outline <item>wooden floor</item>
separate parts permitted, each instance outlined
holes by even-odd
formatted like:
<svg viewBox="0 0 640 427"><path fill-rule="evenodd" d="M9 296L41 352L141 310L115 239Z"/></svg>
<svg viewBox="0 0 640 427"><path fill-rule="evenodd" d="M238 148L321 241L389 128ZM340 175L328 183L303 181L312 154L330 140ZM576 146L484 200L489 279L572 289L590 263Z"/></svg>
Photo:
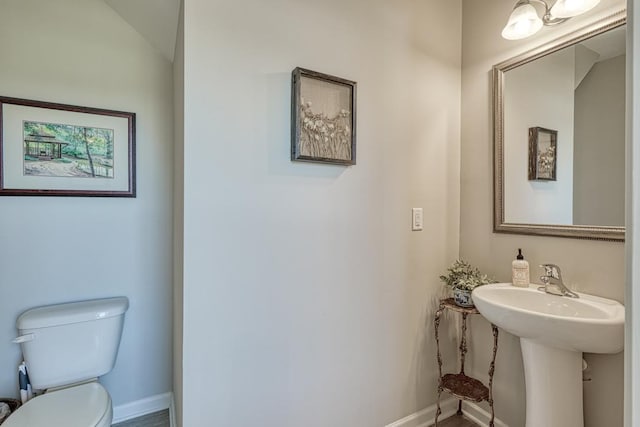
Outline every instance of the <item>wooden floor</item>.
<svg viewBox="0 0 640 427"><path fill-rule="evenodd" d="M170 427L169 414L168 410L161 411L137 418L116 424L111 427ZM463 416L454 415L439 422L439 427L480 427Z"/></svg>
<svg viewBox="0 0 640 427"><path fill-rule="evenodd" d="M438 422L438 427L479 427L478 425L464 417L465 416L454 415L444 420Z"/></svg>
<svg viewBox="0 0 640 427"><path fill-rule="evenodd" d="M168 410L164 410L137 418L119 423L112 426L113 427L170 427L169 412Z"/></svg>
<svg viewBox="0 0 640 427"><path fill-rule="evenodd" d="M111 427L170 427L169 414L168 410L161 411L137 418L116 424ZM480 427L463 416L454 415L439 422L439 427Z"/></svg>

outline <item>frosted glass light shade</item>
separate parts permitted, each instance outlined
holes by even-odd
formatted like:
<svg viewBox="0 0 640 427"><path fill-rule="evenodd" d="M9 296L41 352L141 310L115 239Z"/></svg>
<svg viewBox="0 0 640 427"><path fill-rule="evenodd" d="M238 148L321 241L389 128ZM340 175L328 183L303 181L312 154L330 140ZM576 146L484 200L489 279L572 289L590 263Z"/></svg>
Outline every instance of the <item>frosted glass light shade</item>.
<svg viewBox="0 0 640 427"><path fill-rule="evenodd" d="M542 28L543 24L534 7L527 2L519 2L511 14L507 23L502 32L502 37L509 40L515 40L528 37L534 34Z"/></svg>
<svg viewBox="0 0 640 427"><path fill-rule="evenodd" d="M550 10L550 13L553 18L568 18L576 16L586 12L599 4L600 0L558 0Z"/></svg>

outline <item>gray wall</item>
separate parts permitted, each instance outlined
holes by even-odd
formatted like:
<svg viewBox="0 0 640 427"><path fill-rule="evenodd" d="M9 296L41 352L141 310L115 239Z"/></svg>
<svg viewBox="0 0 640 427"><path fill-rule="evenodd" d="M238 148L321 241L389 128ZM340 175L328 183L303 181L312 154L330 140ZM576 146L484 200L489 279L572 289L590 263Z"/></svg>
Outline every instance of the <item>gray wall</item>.
<svg viewBox="0 0 640 427"><path fill-rule="evenodd" d="M183 421L185 426L372 426L390 423L434 403L437 371L434 354L432 315L441 287L437 276L458 256L461 1L357 0L345 1L252 0L228 1L186 0L184 4L184 254ZM358 165L347 167L290 162L290 74L296 65L358 81ZM424 207L425 230L410 232L411 207Z"/></svg>
<svg viewBox="0 0 640 427"><path fill-rule="evenodd" d="M137 116L137 198L0 197L0 282L3 286L0 301L0 396L17 395L16 367L20 359L19 348L9 341L16 336L15 321L20 312L39 305L126 294L130 300L119 356L114 370L102 379L117 405L171 390L171 330L172 154L172 65L155 51L104 2L97 0L73 1L3 0L0 14L0 95L135 112Z"/></svg>
<svg viewBox="0 0 640 427"><path fill-rule="evenodd" d="M577 88L575 94L575 138L574 157L574 195L573 204L574 224L599 225L624 225L625 171L625 54L595 64Z"/></svg>
<svg viewBox="0 0 640 427"><path fill-rule="evenodd" d="M183 339L183 252L184 248L183 235L184 211L184 81L184 39L183 16L184 12L181 6L173 66L174 80L174 178L173 196L174 200L174 218L173 227L174 241L173 254L174 258L173 327L173 388L176 420L182 420L182 403L183 349L182 345Z"/></svg>
<svg viewBox="0 0 640 427"><path fill-rule="evenodd" d="M492 154L491 69L493 65L526 51L583 25L595 17L592 12L554 28L545 28L537 35L529 39L515 42L502 39L500 33L513 6L511 1L485 2L465 0L463 6L462 133L460 255L502 281L510 281L511 262L520 247L532 267L532 281L540 275L536 265L551 261L563 267L564 279L578 290L623 301L625 280L624 267L624 244L581 240L499 234L492 233ZM592 367L593 381L585 385L585 426L621 426L623 409L623 354L600 356L586 354L585 357ZM523 426L525 412L523 368L518 339L503 332L500 339L494 386L497 416L511 426ZM476 318L472 324L473 338L472 372L485 377L490 349L490 329L486 321ZM596 14L604 16L624 7L624 1L602 1Z"/></svg>

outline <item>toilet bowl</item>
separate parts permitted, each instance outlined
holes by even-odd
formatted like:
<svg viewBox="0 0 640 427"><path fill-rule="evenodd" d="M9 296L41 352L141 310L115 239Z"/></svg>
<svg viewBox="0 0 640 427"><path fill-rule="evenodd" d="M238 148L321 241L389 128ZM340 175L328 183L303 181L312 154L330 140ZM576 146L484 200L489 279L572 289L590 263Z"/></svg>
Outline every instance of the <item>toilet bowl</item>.
<svg viewBox="0 0 640 427"><path fill-rule="evenodd" d="M34 308L20 315L16 323L20 334L13 342L20 343L33 388L48 391L30 400L8 417L1 427L111 427L113 413L111 397L105 388L96 379L112 370L115 363L123 326L124 316L129 306L127 297L117 297L104 299L77 302Z"/></svg>

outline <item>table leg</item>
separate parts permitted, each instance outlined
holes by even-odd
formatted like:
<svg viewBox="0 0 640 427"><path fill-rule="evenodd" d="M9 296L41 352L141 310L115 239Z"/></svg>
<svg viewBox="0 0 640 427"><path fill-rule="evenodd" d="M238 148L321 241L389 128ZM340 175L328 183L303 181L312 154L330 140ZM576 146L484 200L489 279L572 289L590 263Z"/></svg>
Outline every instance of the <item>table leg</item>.
<svg viewBox="0 0 640 427"><path fill-rule="evenodd" d="M462 333L459 350L460 352L460 373L465 374L465 356L467 352L466 336L466 332L467 326L466 327L468 313L462 313L462 329L461 333Z"/></svg>
<svg viewBox="0 0 640 427"><path fill-rule="evenodd" d="M438 333L441 315L445 307L443 303L440 303L438 310L436 312L434 319L434 327L436 343L437 354L438 370L439 374L438 381L437 405L437 409L435 417L435 422L434 427L438 427L438 419L441 413L440 402L441 394L443 390L442 385L442 359L439 346L439 333Z"/></svg>
<svg viewBox="0 0 640 427"><path fill-rule="evenodd" d="M438 425L438 419L442 412L441 410L440 403L441 394L443 390L441 386L438 386L437 399L437 408L436 412L435 419L434 427L437 427Z"/></svg>
<svg viewBox="0 0 640 427"><path fill-rule="evenodd" d="M491 419L488 427L494 427L495 414L494 401L493 402L492 388L493 378L495 370L495 361L497 352L498 342L498 328L492 324L492 329L494 341L492 358L490 366L489 375L489 382L488 386L489 390L489 397L488 402L490 406L491 410Z"/></svg>

